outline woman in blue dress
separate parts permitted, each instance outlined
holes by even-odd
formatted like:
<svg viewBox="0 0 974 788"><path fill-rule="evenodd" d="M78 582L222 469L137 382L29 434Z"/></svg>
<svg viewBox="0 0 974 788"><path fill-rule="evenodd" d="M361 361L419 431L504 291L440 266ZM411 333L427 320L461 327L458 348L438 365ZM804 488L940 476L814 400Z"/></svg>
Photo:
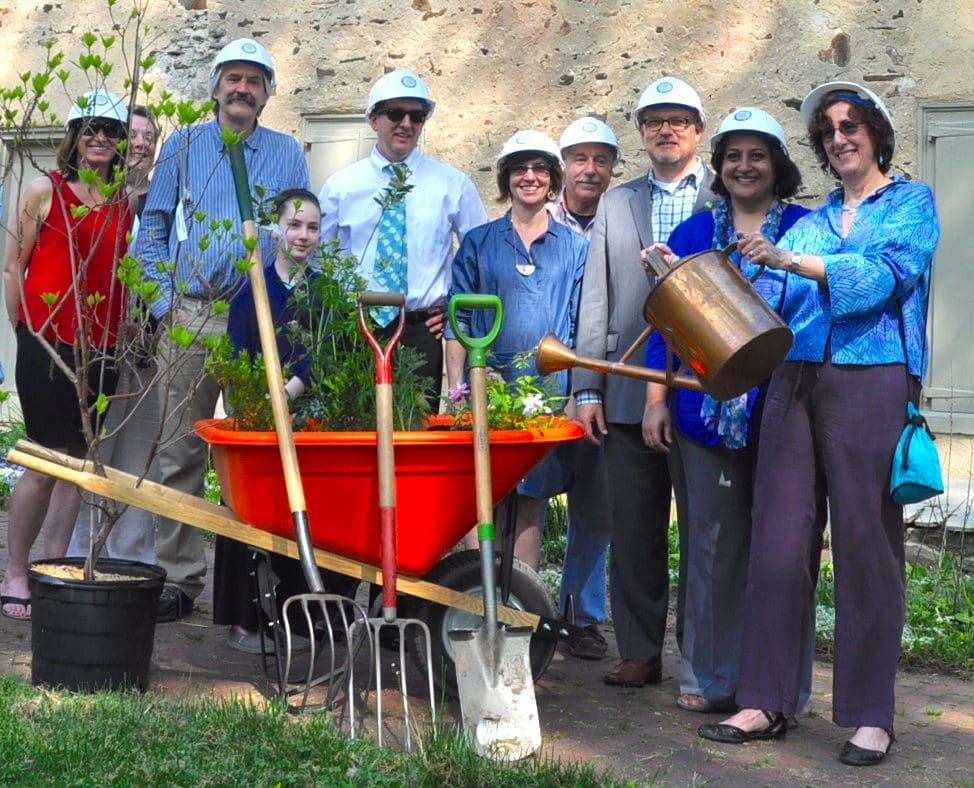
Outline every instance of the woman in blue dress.
<svg viewBox="0 0 974 788"><path fill-rule="evenodd" d="M500 333L492 346L490 363L508 381L524 375L538 375L533 358L527 368L517 368L514 357L531 352L545 334L552 332L565 344L573 347L581 284L588 243L584 237L550 218L545 204L561 192L564 172L557 143L539 131L518 131L505 144L497 162L498 203L511 202L511 208L503 217L468 231L453 261L450 297L461 292L498 295L504 304L504 322ZM515 556L537 570L540 560L542 524L548 497L563 491L564 480L556 451L527 475L518 488ZM448 383L452 389L464 380L466 352L448 329L446 346ZM457 314L459 325L467 336L485 336L493 322L493 314L484 310L461 312ZM554 394L568 396L568 372L552 375L549 388Z"/></svg>

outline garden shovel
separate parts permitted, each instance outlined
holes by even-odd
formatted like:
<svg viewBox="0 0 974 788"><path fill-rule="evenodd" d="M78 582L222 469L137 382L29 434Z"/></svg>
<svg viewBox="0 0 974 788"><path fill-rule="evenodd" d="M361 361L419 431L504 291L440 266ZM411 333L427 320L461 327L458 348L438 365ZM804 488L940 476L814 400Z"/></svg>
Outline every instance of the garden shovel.
<svg viewBox="0 0 974 788"><path fill-rule="evenodd" d="M462 294L454 297L448 306L451 329L468 353L473 419L477 531L480 546L484 611L482 626L476 630L455 630L448 632L454 654L463 723L478 755L501 761L515 761L530 756L541 747L541 733L529 653L532 631L529 627L499 629L497 621L494 544L493 504L491 482L486 383L486 357L488 349L500 331L503 318L503 302L495 295ZM494 311L494 323L485 337L475 338L464 335L456 320L457 309L486 309Z"/></svg>

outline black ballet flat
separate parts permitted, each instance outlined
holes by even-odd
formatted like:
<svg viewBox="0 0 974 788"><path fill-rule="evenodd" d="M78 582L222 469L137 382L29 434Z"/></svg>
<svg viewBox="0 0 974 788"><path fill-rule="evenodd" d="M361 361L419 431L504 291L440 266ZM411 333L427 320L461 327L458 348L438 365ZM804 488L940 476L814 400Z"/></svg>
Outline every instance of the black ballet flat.
<svg viewBox="0 0 974 788"><path fill-rule="evenodd" d="M763 710L762 711L769 724L765 728L753 731L745 731L739 727L722 723L708 723L701 725L698 729L698 736L713 741L725 743L740 744L757 740L775 740L783 738L787 734L788 724L786 717L780 713L773 713Z"/></svg>
<svg viewBox="0 0 974 788"><path fill-rule="evenodd" d="M885 729L890 739L885 750L873 750L860 747L850 741L846 741L839 755L839 761L849 766L865 766L877 764L885 758L895 740L895 736L892 728Z"/></svg>

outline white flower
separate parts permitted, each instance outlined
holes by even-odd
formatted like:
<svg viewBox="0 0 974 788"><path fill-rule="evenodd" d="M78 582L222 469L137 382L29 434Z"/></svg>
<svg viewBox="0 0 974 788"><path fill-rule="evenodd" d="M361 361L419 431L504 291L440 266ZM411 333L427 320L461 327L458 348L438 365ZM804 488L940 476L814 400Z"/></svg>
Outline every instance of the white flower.
<svg viewBox="0 0 974 788"><path fill-rule="evenodd" d="M523 416L530 417L542 413L549 412L545 405L544 398L541 394L534 394L524 398L523 403Z"/></svg>

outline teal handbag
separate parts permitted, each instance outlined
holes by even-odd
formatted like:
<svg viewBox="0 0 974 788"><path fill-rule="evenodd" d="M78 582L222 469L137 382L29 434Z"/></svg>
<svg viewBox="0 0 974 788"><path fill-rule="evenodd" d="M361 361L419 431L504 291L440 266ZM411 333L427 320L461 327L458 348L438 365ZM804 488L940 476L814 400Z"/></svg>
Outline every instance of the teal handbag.
<svg viewBox="0 0 974 788"><path fill-rule="evenodd" d="M906 424L894 452L891 475L890 492L894 501L901 505L921 502L944 492L944 487L940 460L933 436L924 417L920 414L913 402L908 402Z"/></svg>

